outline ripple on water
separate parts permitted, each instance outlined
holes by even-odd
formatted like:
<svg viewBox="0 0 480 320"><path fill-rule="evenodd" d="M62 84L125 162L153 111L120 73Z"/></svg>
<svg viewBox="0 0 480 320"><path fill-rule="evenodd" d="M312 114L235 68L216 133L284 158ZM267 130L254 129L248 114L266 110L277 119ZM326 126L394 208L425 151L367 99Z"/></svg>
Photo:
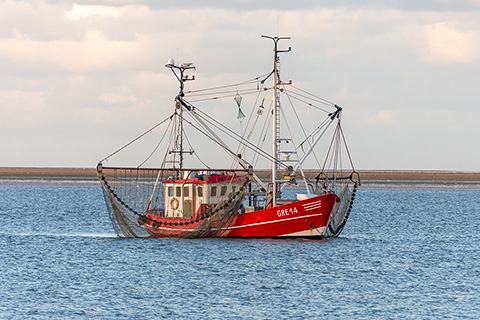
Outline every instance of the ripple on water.
<svg viewBox="0 0 480 320"><path fill-rule="evenodd" d="M351 217L341 237L324 241L296 241L215 239L120 239L115 237L107 215L101 189L93 186L0 186L0 269L0 314L6 319L91 318L120 319L144 318L215 319L290 319L321 318L354 319L437 319L441 318L478 319L480 314L480 271L478 260L480 190L412 189L359 189Z"/></svg>

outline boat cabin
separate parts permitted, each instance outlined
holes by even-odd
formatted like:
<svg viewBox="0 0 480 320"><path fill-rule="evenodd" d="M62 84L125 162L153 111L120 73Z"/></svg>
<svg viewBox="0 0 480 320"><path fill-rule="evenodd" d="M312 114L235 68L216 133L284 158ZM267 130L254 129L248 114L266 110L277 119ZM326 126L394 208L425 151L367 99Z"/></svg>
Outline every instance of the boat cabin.
<svg viewBox="0 0 480 320"><path fill-rule="evenodd" d="M210 206L217 204L228 197L229 194L237 192L244 182L246 177L229 175L213 174L201 174L192 178L164 181L165 199L165 207L163 216L168 217L175 217L189 219L202 216Z"/></svg>

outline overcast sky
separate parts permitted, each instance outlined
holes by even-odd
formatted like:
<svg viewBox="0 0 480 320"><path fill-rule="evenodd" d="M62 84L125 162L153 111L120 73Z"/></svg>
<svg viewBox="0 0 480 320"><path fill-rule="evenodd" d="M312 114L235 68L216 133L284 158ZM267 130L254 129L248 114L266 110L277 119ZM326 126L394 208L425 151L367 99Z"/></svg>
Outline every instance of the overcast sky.
<svg viewBox="0 0 480 320"><path fill-rule="evenodd" d="M193 62L197 66L195 87L208 87L225 81L236 82L266 73L271 69L271 43L261 38L262 34L291 37L292 52L282 57L282 75L302 87L344 107L343 126L357 169L426 169L480 171L480 110L479 106L480 62L480 1L433 1L318 1L312 0L290 1L163 1L107 0L100 1L0 1L0 166L94 167L99 160L170 114L178 85L165 65L168 59Z"/></svg>

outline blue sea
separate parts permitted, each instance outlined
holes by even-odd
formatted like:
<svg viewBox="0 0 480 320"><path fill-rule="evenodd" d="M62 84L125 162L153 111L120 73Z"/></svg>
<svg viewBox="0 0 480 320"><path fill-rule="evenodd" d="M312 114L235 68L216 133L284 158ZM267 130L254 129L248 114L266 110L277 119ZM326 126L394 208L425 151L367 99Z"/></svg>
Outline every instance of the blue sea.
<svg viewBox="0 0 480 320"><path fill-rule="evenodd" d="M352 213L341 237L320 241L295 240L169 239L123 239L116 236L111 225L100 186L95 181L59 180L5 180L0 181L0 319L480 319L480 184L460 185L365 185L358 189Z"/></svg>

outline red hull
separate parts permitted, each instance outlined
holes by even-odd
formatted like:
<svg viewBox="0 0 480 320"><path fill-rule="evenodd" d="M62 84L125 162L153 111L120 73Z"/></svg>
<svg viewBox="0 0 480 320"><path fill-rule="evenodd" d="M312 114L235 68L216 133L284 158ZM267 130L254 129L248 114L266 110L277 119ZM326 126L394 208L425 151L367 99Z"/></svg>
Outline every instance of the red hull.
<svg viewBox="0 0 480 320"><path fill-rule="evenodd" d="M297 201L279 206L236 215L230 225L222 230L213 230L217 237L274 238L277 237L312 237L319 238L323 237L335 204L338 198L335 194L326 194L303 200ZM153 237L176 236L184 236L190 232L194 233L195 229L204 222L199 220L150 216L149 218L159 222L158 230L153 230L153 222L148 222L145 226L148 233Z"/></svg>

